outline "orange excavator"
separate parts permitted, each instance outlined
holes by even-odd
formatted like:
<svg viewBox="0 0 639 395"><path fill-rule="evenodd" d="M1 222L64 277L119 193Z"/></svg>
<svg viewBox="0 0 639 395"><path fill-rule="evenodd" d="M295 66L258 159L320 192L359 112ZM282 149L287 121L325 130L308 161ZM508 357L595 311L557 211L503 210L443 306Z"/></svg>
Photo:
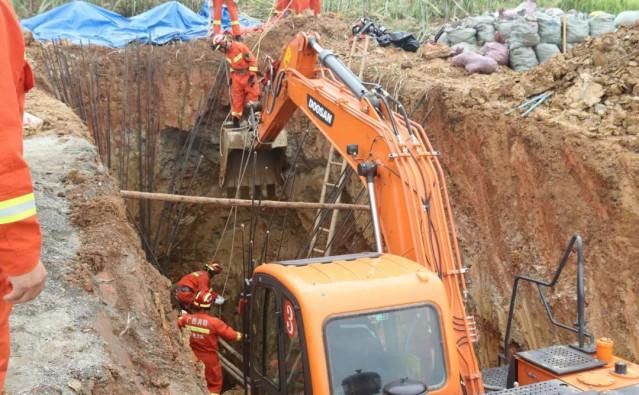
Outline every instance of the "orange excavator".
<svg viewBox="0 0 639 395"><path fill-rule="evenodd" d="M422 126L410 120L403 106L378 86L363 83L331 52L321 47L317 35L300 33L284 48L282 59L271 66L263 96L263 108L253 129L257 149L271 145L296 111L304 113L358 174L368 190L376 250L372 252L266 263L256 267L244 294L249 306L245 328L249 338L245 356L246 388L256 394L374 395L465 394L639 394L639 365L614 356L610 339L596 339L586 330L583 262L580 236L572 237L555 276L548 281L522 276L515 277L507 330L499 367L481 370L473 347L478 338L477 324L465 309L467 291L451 209L437 150L433 149ZM536 286L551 323L576 334L577 344L556 345L509 355L511 327L519 285L526 281ZM554 319L544 291L553 287L575 250L577 257L577 325L565 325Z"/></svg>

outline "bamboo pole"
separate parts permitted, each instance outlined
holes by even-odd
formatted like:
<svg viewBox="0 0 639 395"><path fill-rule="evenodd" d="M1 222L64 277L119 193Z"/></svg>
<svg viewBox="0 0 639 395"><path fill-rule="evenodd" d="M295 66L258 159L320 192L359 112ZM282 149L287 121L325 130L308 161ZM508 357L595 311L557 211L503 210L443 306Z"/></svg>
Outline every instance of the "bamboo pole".
<svg viewBox="0 0 639 395"><path fill-rule="evenodd" d="M121 190L120 195L124 198L173 202L196 204L212 205L220 207L251 207L253 201L246 199L218 198L195 196L190 196L171 194L142 192ZM320 209L343 210L353 210L364 211L370 209L368 205L363 205L339 203L292 202L263 200L256 200L254 203L256 207L269 208L309 209L315 210Z"/></svg>

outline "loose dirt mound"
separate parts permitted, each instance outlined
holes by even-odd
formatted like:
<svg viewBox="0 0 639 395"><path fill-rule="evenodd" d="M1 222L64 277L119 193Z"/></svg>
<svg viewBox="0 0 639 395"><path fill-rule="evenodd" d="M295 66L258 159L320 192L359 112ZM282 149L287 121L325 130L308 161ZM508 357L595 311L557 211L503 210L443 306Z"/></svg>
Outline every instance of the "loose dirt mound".
<svg viewBox="0 0 639 395"><path fill-rule="evenodd" d="M203 381L192 363L189 350L182 342L170 311L168 290L170 284L144 258L137 235L128 222L123 202L118 195L118 188L98 159L95 147L86 139L87 131L69 109L37 90L27 96L27 111L45 120L43 129L34 132L25 142L25 155L32 169L44 242L42 258L50 273L46 289L35 302L16 307L12 320L13 351L6 389L16 393L67 393L72 389L77 393L111 394L116 393L160 393L164 394L205 393L201 385Z"/></svg>

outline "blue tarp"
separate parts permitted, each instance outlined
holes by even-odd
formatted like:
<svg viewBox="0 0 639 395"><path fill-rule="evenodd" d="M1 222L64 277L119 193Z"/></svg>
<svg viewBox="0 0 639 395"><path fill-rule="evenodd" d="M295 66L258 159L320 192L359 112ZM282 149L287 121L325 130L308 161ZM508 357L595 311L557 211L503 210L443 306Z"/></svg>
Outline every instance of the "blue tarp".
<svg viewBox="0 0 639 395"><path fill-rule="evenodd" d="M22 21L22 26L32 32L36 40L43 41L63 39L78 44L92 44L119 48L135 41L162 45L174 40L188 41L193 39L206 37L208 28L208 7L205 3L200 14L196 14L187 7L176 1L167 2L132 18L127 18L98 6L82 1L72 1L49 11ZM260 26L261 22L252 18L240 17L240 23L245 30ZM222 24L225 29L230 26L228 13L225 9Z"/></svg>

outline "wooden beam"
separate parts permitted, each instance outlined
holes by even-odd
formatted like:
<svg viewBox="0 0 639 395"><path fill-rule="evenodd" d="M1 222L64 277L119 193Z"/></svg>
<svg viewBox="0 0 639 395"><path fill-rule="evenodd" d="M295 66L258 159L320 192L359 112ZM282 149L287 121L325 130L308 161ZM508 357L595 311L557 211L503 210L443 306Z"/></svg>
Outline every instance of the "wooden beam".
<svg viewBox="0 0 639 395"><path fill-rule="evenodd" d="M120 194L123 198L152 200L159 201L195 204L211 205L221 207L251 207L253 201L246 199L218 198L158 193L153 193L133 191L121 190ZM361 211L370 209L368 205L361 205L341 203L326 203L304 202L272 201L270 200L255 200L255 206L265 208L311 209L312 210L324 209L339 210L359 210Z"/></svg>

